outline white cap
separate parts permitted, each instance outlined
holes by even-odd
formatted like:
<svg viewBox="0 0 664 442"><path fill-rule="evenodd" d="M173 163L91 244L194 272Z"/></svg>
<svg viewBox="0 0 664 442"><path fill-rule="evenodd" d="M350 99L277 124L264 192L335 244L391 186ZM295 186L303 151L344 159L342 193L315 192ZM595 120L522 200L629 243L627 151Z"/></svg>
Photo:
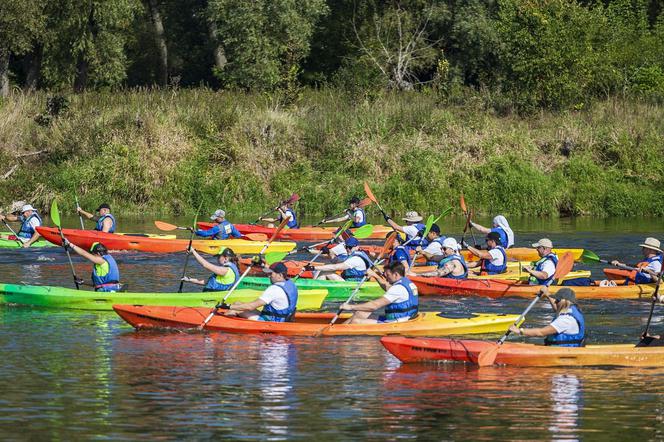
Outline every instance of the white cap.
<svg viewBox="0 0 664 442"><path fill-rule="evenodd" d="M214 220L218 218L224 218L225 216L225 211L221 209L219 209L214 212L214 214L209 218L212 220Z"/></svg>
<svg viewBox="0 0 664 442"><path fill-rule="evenodd" d="M459 249L459 245L455 239L451 237L448 237L443 241L442 246L444 248L448 248L456 251Z"/></svg>
<svg viewBox="0 0 664 442"><path fill-rule="evenodd" d="M28 204L24 205L23 206L21 209L21 213L23 213L27 211L36 211L36 210L32 205Z"/></svg>
<svg viewBox="0 0 664 442"><path fill-rule="evenodd" d="M549 248L553 248L553 244L551 240L547 238L542 238L537 242L532 244L533 249L534 248L540 247Z"/></svg>

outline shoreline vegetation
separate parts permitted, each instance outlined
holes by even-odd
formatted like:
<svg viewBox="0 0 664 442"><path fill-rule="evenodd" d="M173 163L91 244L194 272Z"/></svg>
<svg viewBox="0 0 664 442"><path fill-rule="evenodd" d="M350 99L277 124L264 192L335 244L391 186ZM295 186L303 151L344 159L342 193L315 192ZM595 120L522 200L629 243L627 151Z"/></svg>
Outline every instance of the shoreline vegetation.
<svg viewBox="0 0 664 442"><path fill-rule="evenodd" d="M222 207L241 214L260 213L282 197L297 191L301 197L298 208L302 216L329 214L343 209L350 195L362 195L362 182L367 179L385 207L401 213L411 209L429 213L457 203L462 191L478 213L539 216L573 215L614 216L663 215L664 106L645 101L617 97L595 102L581 110L502 115L486 105L489 96L466 88L444 98L432 90L353 94L335 88L301 89L299 99L285 106L281 94L216 91L201 87L192 89L142 89L86 92L59 98L43 92L12 94L0 103L0 177L0 206L7 208L14 200L25 200L45 209L53 198L72 202L75 192L85 208L109 201L117 214L154 213L192 214L201 202L205 208Z"/></svg>

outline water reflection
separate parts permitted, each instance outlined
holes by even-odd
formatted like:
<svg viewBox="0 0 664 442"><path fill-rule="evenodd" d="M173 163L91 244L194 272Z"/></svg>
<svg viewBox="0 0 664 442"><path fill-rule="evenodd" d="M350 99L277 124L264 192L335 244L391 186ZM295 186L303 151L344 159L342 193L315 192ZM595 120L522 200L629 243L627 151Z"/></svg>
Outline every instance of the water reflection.
<svg viewBox="0 0 664 442"><path fill-rule="evenodd" d="M577 431L579 423L579 412L581 408L581 383L578 377L574 374L554 374L551 379L552 419L551 425L548 430L552 433L553 440L561 440L578 439Z"/></svg>

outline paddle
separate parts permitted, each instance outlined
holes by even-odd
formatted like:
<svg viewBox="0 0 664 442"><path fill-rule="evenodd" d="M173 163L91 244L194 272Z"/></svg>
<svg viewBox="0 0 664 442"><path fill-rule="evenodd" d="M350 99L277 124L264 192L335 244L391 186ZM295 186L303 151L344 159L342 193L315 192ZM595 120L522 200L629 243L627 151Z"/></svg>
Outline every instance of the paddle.
<svg viewBox="0 0 664 442"><path fill-rule="evenodd" d="M388 218L388 216L379 203L369 186L367 182L365 180L364 185L364 189L367 196L373 203L375 203L381 213L386 220Z"/></svg>
<svg viewBox="0 0 664 442"><path fill-rule="evenodd" d="M257 224L264 217L276 210L281 206L285 204L291 204L299 200L300 198L298 194L297 193L293 193L287 200L283 201L282 201L274 208L272 208L265 212L256 220L249 224Z"/></svg>
<svg viewBox="0 0 664 442"><path fill-rule="evenodd" d="M358 228L353 232L353 236L359 239L365 239L370 237L373 233L374 229L374 225L369 224L365 224L364 226ZM299 252L303 252L324 245L331 245L330 241L328 240L308 246L304 246L293 250L287 253L287 255L295 254ZM343 234L344 230L340 228L337 233ZM334 235L333 240L337 238L340 235Z"/></svg>
<svg viewBox="0 0 664 442"><path fill-rule="evenodd" d="M202 206L202 201L199 205L194 218L189 241L187 249L186 248L187 252L191 251L193 239L195 235L195 231L198 215ZM186 272L188 264L190 253L187 253L185 258L182 275L179 286L178 293L182 293L184 282L184 277L186 276Z"/></svg>
<svg viewBox="0 0 664 442"><path fill-rule="evenodd" d="M81 226L81 230L85 230L84 223L82 216L78 210L80 207L78 199L76 193L75 195L75 201L78 215L79 215L80 224Z"/></svg>
<svg viewBox="0 0 664 442"><path fill-rule="evenodd" d="M225 303L228 298L239 285L243 278L248 274L251 269L251 265L250 264L220 302L216 304L209 314L198 328L202 330L212 318L215 314L217 309L218 309L225 305ZM267 250L269 246L273 241L280 233L286 226L288 222L288 218L284 218L275 231L264 246L259 253L260 256Z"/></svg>
<svg viewBox="0 0 664 442"><path fill-rule="evenodd" d="M349 214L349 216L352 216L351 212L350 214L350 209L346 209L343 214L333 217L326 217L321 221L317 223L314 227L317 227L324 223L330 222L334 219L336 219L344 215L345 214ZM371 199L367 197L363 199L358 203L357 207L360 208L364 208L371 204L372 203Z"/></svg>
<svg viewBox="0 0 664 442"><path fill-rule="evenodd" d="M496 344L489 348L479 353L477 362L480 367L484 366L493 365L494 362L500 348L510 334L512 332L508 329ZM572 270L574 263L573 255L569 252L567 252L559 260L553 279L556 281L564 277ZM516 327L524 320L526 315L539 300L540 300L543 293L542 294L541 288L534 299L514 323Z"/></svg>
<svg viewBox="0 0 664 442"><path fill-rule="evenodd" d="M183 230L191 230L191 227L184 227L178 226L168 223L161 221L154 221L155 226L160 230L164 231ZM248 234L243 234L241 238L242 239L254 241L263 241L267 240L267 235L259 233L250 233Z"/></svg>
<svg viewBox="0 0 664 442"><path fill-rule="evenodd" d="M57 204L58 203L54 200L51 206L51 217L54 223L57 227L62 240L62 245L66 252L72 274L75 284L77 290L80 290L78 279L75 273L74 266L68 249L65 245L65 238L61 226L61 222Z"/></svg>
<svg viewBox="0 0 664 442"><path fill-rule="evenodd" d="M581 256L581 261L585 263L595 263L597 262L611 265L615 265L612 262L601 258L593 252L589 250L584 249L584 250ZM640 269L632 267L625 265L616 265L616 267L627 270L634 270L639 271Z"/></svg>
<svg viewBox="0 0 664 442"><path fill-rule="evenodd" d="M295 282L303 274L307 266L310 265L318 259L323 253L324 247L306 264L302 267L298 273L293 279ZM335 235L327 242L327 246L333 244L336 239L344 232L349 228L353 221L349 220L345 224L340 227Z"/></svg>
<svg viewBox="0 0 664 442"><path fill-rule="evenodd" d="M475 238L474 235L472 227L470 227L470 222L472 217L472 211L468 211L463 193L460 196L460 204L462 211L465 215L467 215L466 225L463 232L462 241L465 235L465 234L469 227L474 246L478 246Z"/></svg>
<svg viewBox="0 0 664 442"><path fill-rule="evenodd" d="M3 222L5 225L9 230L11 232L15 239L13 240L15 241L21 246L23 246L23 242L17 234L7 222L4 218L3 221Z"/></svg>

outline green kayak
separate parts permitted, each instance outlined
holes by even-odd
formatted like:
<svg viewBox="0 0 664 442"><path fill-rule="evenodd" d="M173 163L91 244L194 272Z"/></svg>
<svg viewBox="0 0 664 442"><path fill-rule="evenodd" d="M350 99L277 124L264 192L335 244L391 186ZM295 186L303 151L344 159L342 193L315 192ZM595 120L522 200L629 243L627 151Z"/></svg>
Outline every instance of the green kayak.
<svg viewBox="0 0 664 442"><path fill-rule="evenodd" d="M326 301L345 301L350 295L359 283L351 281L335 281L300 278L296 281L296 285L300 290L321 289L326 289L329 294ZM380 298L385 292L376 282L370 281L364 283L355 298L365 300ZM245 289L263 290L271 284L269 278L265 277L246 276L242 281L239 287Z"/></svg>
<svg viewBox="0 0 664 442"><path fill-rule="evenodd" d="M18 240L16 236L11 233L0 232L0 248L18 248L22 247L20 240ZM33 243L30 248L53 247L57 247L57 246L43 239L40 239Z"/></svg>
<svg viewBox="0 0 664 442"><path fill-rule="evenodd" d="M190 307L212 307L225 296L225 292L166 293L95 292L88 290L78 290L69 288L46 286L36 286L0 283L0 304L9 304L71 309L92 310L111 310L114 304L177 306ZM298 293L298 310L316 310L320 308L327 295L327 290L303 290ZM247 289L238 289L232 293L227 302L249 302L255 300L261 295L262 291Z"/></svg>

